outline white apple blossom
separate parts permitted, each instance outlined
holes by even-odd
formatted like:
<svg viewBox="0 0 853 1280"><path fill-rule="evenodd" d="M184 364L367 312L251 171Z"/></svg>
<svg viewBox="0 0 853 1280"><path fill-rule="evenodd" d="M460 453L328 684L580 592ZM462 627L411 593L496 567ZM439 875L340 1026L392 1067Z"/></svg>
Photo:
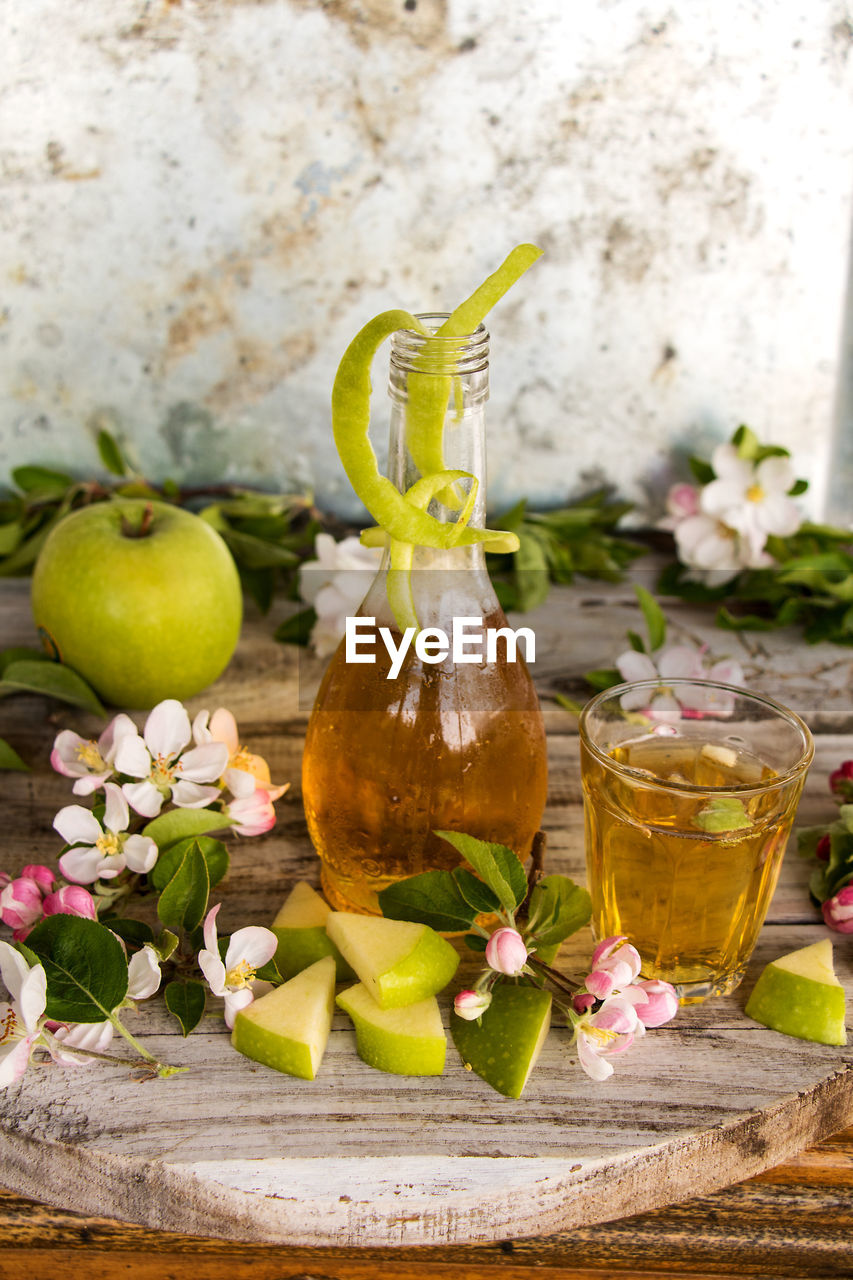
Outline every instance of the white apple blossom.
<svg viewBox="0 0 853 1280"><path fill-rule="evenodd" d="M11 1003L0 1002L0 1088L4 1088L23 1077L35 1047L46 1047L47 1038L43 1018L46 1002L46 974L41 964L30 966L23 955L5 941L0 941L0 975L11 998Z"/></svg>
<svg viewBox="0 0 853 1280"><path fill-rule="evenodd" d="M106 803L103 827L89 809L78 805L66 806L56 816L52 825L67 843L73 846L59 859L59 868L64 878L79 884L89 884L98 879L113 879L127 867L136 873L145 873L153 867L158 857L158 847L152 839L144 836L127 834L129 819L128 805L120 787L113 783L104 783Z"/></svg>
<svg viewBox="0 0 853 1280"><path fill-rule="evenodd" d="M193 739L188 713L178 700L168 699L158 704L149 714L142 734L135 732L122 737L115 755L116 771L141 781L123 784L122 790L131 807L142 816L153 817L159 813L164 802L170 799L176 806L184 808L203 808L220 795L220 787L212 784L220 779L228 763L228 749L224 743L213 741L185 750Z"/></svg>
<svg viewBox="0 0 853 1280"><path fill-rule="evenodd" d="M198 962L213 994L225 998L225 1024L232 1029L237 1012L251 1003L254 998L253 985L256 979L256 971L271 960L277 948L278 940L272 931L261 926L247 926L236 931L230 938L224 960L219 954L216 920L221 904L217 904L206 915L203 931L205 947L198 955Z"/></svg>
<svg viewBox="0 0 853 1280"><path fill-rule="evenodd" d="M319 657L329 657L345 634L345 617L355 615L365 596L382 559L382 548L365 548L354 535L337 542L328 533L318 533L315 540L316 559L305 563L300 567L299 584L301 599L313 606L318 618L311 632L311 643Z"/></svg>
<svg viewBox="0 0 853 1280"><path fill-rule="evenodd" d="M85 739L72 730L63 730L56 737L50 758L51 764L55 771L65 776L74 778L73 793L77 795L90 795L113 776L115 754L123 736L137 734L136 726L128 715L121 713L113 719L97 740Z"/></svg>
<svg viewBox="0 0 853 1280"><path fill-rule="evenodd" d="M289 789L289 784L275 785L271 783L269 767L264 758L251 752L240 743L238 727L234 715L226 708L219 708L212 715L206 710L199 712L192 723L193 740L200 746L213 742L224 743L228 752L227 764L221 779L236 799L250 797L257 788L265 791L272 802L277 799Z"/></svg>
<svg viewBox="0 0 853 1280"><path fill-rule="evenodd" d="M616 664L622 679L630 683L653 680L660 681L657 691L629 690L621 696L620 703L625 711L643 710L651 719L661 723L676 723L685 715L699 715L711 712L720 715L730 715L734 709L735 695L721 690L710 690L699 685L680 684L676 693L667 682L678 680L710 681L740 686L744 684L744 673L741 664L734 659L707 660L705 646L671 645L650 654L629 650L617 657Z"/></svg>
<svg viewBox="0 0 853 1280"><path fill-rule="evenodd" d="M758 565L766 554L765 545L769 535L786 536L793 534L799 527L801 518L797 503L788 495L796 480L789 457L780 455L769 455L756 464L742 457L733 443L719 445L712 454L711 463L716 478L701 489L700 500L702 511L735 531L747 548L749 565Z"/></svg>
<svg viewBox="0 0 853 1280"><path fill-rule="evenodd" d="M603 1081L613 1074L614 1068L607 1058L625 1051L630 1047L637 1033L642 1034L642 1027L634 1003L622 994L616 994L605 999L597 1011L581 1015L574 1023L574 1038L580 1063L586 1074L597 1081Z"/></svg>
<svg viewBox="0 0 853 1280"><path fill-rule="evenodd" d="M58 1064L64 1067L77 1067L94 1064L95 1058L87 1056L86 1052L67 1052L63 1050L76 1050L99 1054L109 1047L113 1039L114 1027L110 1020L96 1023L57 1024L48 1024L51 1034L46 1046L52 1059Z"/></svg>

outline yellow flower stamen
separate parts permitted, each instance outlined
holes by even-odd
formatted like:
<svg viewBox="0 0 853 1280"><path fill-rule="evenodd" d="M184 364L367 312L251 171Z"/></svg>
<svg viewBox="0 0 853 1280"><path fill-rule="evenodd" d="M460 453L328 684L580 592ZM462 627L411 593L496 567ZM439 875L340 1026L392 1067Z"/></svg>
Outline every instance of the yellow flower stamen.
<svg viewBox="0 0 853 1280"><path fill-rule="evenodd" d="M106 764L101 755L95 742L90 740L80 744L76 749L76 756L79 761L88 768L97 771L102 771L106 768Z"/></svg>
<svg viewBox="0 0 853 1280"><path fill-rule="evenodd" d="M598 1042L600 1045L605 1046L619 1038L619 1033L613 1030L597 1026L588 1023L583 1029L584 1035Z"/></svg>
<svg viewBox="0 0 853 1280"><path fill-rule="evenodd" d="M0 1020L0 1045L15 1037L17 1028L17 1020L14 1011L10 1008L4 1018Z"/></svg>
<svg viewBox="0 0 853 1280"><path fill-rule="evenodd" d="M150 780L157 788L170 788L180 763L169 765L167 757L158 754L150 775Z"/></svg>
<svg viewBox="0 0 853 1280"><path fill-rule="evenodd" d="M240 961L236 967L226 972L226 986L231 989L242 989L249 986L254 979L257 971L245 959Z"/></svg>
<svg viewBox="0 0 853 1280"><path fill-rule="evenodd" d="M765 497L765 492L759 483L754 483L747 488L745 497L750 501L757 503L763 501Z"/></svg>
<svg viewBox="0 0 853 1280"><path fill-rule="evenodd" d="M114 833L110 832L105 832L95 841L95 846L103 856L113 856L118 855L121 851L121 843L118 836Z"/></svg>

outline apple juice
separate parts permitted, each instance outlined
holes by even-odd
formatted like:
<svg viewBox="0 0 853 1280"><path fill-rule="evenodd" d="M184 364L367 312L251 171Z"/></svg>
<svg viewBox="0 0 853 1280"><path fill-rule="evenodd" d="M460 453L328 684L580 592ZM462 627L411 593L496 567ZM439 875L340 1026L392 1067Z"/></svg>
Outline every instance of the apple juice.
<svg viewBox="0 0 853 1280"><path fill-rule="evenodd" d="M426 665L409 649L397 679L387 679L391 659L377 637L375 664L346 664L342 642L327 669L308 728L303 761L303 796L309 831L320 858L323 888L330 903L338 909L377 912L376 892L399 879L433 869L450 869L459 864L459 853L433 833L441 829L460 831L510 846L524 859L528 853L546 801L547 771L544 726L533 684L524 660L508 661L505 642L499 639L496 663ZM487 628L507 625L502 612L496 608L484 621Z"/></svg>
<svg viewBox="0 0 853 1280"><path fill-rule="evenodd" d="M588 880L593 903L593 926L598 938L625 934L643 957L643 977L661 978L675 984L685 1002L731 991L740 981L773 894L803 779L774 787L775 771L749 751L678 737L650 735L622 743L608 753L616 768L610 768L582 742Z"/></svg>

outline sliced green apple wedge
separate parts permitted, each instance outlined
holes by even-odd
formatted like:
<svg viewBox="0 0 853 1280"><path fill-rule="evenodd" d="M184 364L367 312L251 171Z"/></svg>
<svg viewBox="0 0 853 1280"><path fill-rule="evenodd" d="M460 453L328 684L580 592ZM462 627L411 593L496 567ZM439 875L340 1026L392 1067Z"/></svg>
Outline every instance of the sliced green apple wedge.
<svg viewBox="0 0 853 1280"><path fill-rule="evenodd" d="M747 1016L775 1030L797 1038L833 1045L846 1045L845 1014L845 993L834 972L831 940L825 939L788 954L768 964L761 974L745 1006Z"/></svg>
<svg viewBox="0 0 853 1280"><path fill-rule="evenodd" d="M386 1009L401 1007L419 1002L443 989L453 976L460 961L454 947L427 925L351 913L330 912L326 924L327 934L379 1006Z"/></svg>
<svg viewBox="0 0 853 1280"><path fill-rule="evenodd" d="M300 881L295 884L279 910L271 926L278 939L275 961L282 978L289 979L328 954L335 959L337 981L350 980L356 975L326 934L326 922L331 910L322 897L306 882Z"/></svg>
<svg viewBox="0 0 853 1280"><path fill-rule="evenodd" d="M444 1067L446 1052L446 1039L437 1002L434 995L405 1007L383 1009L376 1002L365 985L361 983L340 993L336 1002L351 1018L354 1025L359 1056L370 1066L393 1074L417 1076L441 1075Z"/></svg>
<svg viewBox="0 0 853 1280"><path fill-rule="evenodd" d="M232 1045L244 1055L284 1073L311 1080L315 1077L327 1044L334 1010L335 964L332 956L327 956L237 1013L232 1032Z"/></svg>
<svg viewBox="0 0 853 1280"><path fill-rule="evenodd" d="M500 1093L511 1098L518 1098L523 1091L549 1030L552 1000L551 994L537 987L500 984L493 989L491 1004L478 1021L466 1021L453 1012L451 1019L451 1034L464 1063Z"/></svg>

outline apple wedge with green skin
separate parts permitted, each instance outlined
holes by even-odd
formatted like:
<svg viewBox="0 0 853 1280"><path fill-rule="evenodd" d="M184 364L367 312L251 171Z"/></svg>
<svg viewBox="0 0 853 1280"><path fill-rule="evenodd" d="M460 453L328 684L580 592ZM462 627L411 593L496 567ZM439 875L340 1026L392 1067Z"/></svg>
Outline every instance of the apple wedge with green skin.
<svg viewBox="0 0 853 1280"><path fill-rule="evenodd" d="M296 976L238 1012L232 1029L232 1045L249 1058L287 1074L310 1080L314 1079L326 1048L334 1012L335 966L333 957L325 956Z"/></svg>
<svg viewBox="0 0 853 1280"><path fill-rule="evenodd" d="M278 939L275 961L282 978L289 979L324 956L331 956L335 959L337 982L354 979L355 973L328 937L326 930L326 922L331 910L319 893L308 882L298 881L293 887L270 926Z"/></svg>
<svg viewBox="0 0 853 1280"><path fill-rule="evenodd" d="M552 996L537 986L501 984L493 987L491 1004L477 1021L466 1021L454 1012L451 1017L451 1035L464 1063L502 1095L513 1098L521 1096L546 1038L550 1025Z"/></svg>
<svg viewBox="0 0 853 1280"><path fill-rule="evenodd" d="M170 504L138 497L95 503L68 514L51 530L39 554L30 587L34 621L48 650L85 678L105 701L128 708L147 709L169 697L183 701L210 685L227 666L239 638L242 618L242 597L238 571L224 540L203 518Z"/></svg>
<svg viewBox="0 0 853 1280"><path fill-rule="evenodd" d="M847 1044L845 1025L845 993L834 972L831 940L824 939L816 943L788 954L768 964L762 972L745 1006L747 1016L772 1029L797 1038L832 1045Z"/></svg>
<svg viewBox="0 0 853 1280"><path fill-rule="evenodd" d="M354 1025L359 1056L370 1066L389 1073L407 1076L429 1076L442 1074L446 1056L446 1039L436 998L432 996L407 1006L384 1009L379 1006L362 982L338 994L336 1004L350 1016Z"/></svg>
<svg viewBox="0 0 853 1280"><path fill-rule="evenodd" d="M427 925L352 913L331 911L327 919L327 934L379 1006L385 1009L402 1007L421 1001L443 989L452 978L459 964L459 958L453 946Z"/></svg>

